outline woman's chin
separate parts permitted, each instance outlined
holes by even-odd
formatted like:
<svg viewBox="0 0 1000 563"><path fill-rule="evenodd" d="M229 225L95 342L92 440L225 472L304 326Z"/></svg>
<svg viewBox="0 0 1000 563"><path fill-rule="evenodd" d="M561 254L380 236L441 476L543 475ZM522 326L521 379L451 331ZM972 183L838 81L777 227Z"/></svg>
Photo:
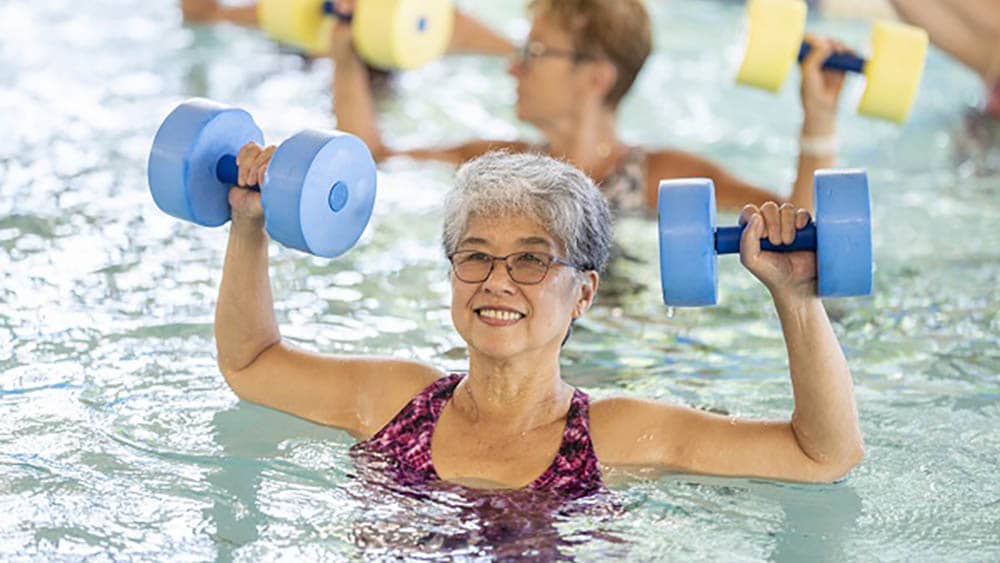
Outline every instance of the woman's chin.
<svg viewBox="0 0 1000 563"><path fill-rule="evenodd" d="M494 343L475 347L475 351L480 358L494 362L507 362L517 357L518 351L510 347L499 346Z"/></svg>
<svg viewBox="0 0 1000 563"><path fill-rule="evenodd" d="M468 344L470 354L475 354L480 359L501 363L511 361L522 355L525 351L524 347L512 342L493 337L493 338L472 339Z"/></svg>

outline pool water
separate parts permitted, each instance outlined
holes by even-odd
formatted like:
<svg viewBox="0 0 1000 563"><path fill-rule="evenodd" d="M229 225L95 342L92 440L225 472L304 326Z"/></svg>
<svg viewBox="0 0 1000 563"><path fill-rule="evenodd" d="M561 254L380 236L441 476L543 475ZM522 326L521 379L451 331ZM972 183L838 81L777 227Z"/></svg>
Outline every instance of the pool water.
<svg viewBox="0 0 1000 563"><path fill-rule="evenodd" d="M236 400L216 370L212 322L227 230L198 228L158 212L146 187L146 159L154 132L169 110L186 97L203 96L250 109L270 140L278 141L305 127L331 127L328 60L307 64L254 32L233 27L184 28L173 2L5 0L0 6L0 440L0 553L4 559L298 560L409 557L676 560L994 560L1000 558L1000 315L1000 236L1000 131L969 112L981 94L977 79L932 48L914 114L902 128L852 114L860 80L851 79L839 122L844 166L867 168L873 195L876 274L873 297L827 302L854 376L868 457L844 481L823 487L643 471L608 471L613 497L548 511L541 500L512 495L489 497L446 488L428 498L411 496L359 474L346 453L353 441L344 433ZM617 225L617 238L638 261L619 260L597 306L582 320L563 356L566 379L598 398L625 393L751 417L787 418L792 405L783 341L766 291L731 258L721 260L721 305L707 309L667 309L659 299L655 221L632 217ZM357 249L332 262L273 246L272 277L283 337L303 347L331 353L396 354L462 370L464 346L450 326L447 266L439 248L440 202L454 175L450 166L397 160L381 166L375 215ZM684 148L713 158L756 183L787 191L792 180L800 112L794 74L778 96L733 85L741 6L730 2L651 2L658 47L623 108L622 130L630 142ZM469 138L533 135L513 114L514 85L502 61L458 56L399 77L381 107L385 136L402 146L442 144ZM514 37L525 37L522 2L467 3L463 5ZM815 19L809 26L862 48L869 27L862 22Z"/></svg>

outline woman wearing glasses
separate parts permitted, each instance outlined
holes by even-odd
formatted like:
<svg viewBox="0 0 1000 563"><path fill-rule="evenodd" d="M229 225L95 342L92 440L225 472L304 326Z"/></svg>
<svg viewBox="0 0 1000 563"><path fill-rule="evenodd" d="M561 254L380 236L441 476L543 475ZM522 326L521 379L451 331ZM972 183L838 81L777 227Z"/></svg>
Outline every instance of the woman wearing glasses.
<svg viewBox="0 0 1000 563"><path fill-rule="evenodd" d="M349 29L345 24L334 29L334 108L339 128L362 137L377 159L398 155L460 163L491 150L504 149L514 152L534 152L566 159L595 179L615 210L655 209L658 180L679 177L712 177L720 206L737 209L745 203L785 199L745 182L704 158L679 150L649 150L622 142L617 133L618 108L642 67L651 49L650 19L640 0L534 0L528 5L534 20L526 43L508 69L517 81L517 117L537 127L545 139L541 146L519 141L474 140L454 147L395 150L380 137L365 66L353 51ZM801 99L804 112L797 175L789 202L811 209L813 171L834 166L836 153L835 126L837 103L843 84L844 73L821 70L821 63L839 46L828 40L812 39L814 48L802 65ZM349 11L354 2L340 1L341 9Z"/></svg>
<svg viewBox="0 0 1000 563"><path fill-rule="evenodd" d="M582 171L549 157L527 154L489 153L462 166L446 202L442 244L451 263L451 318L469 353L467 374L448 374L423 363L405 359L326 356L293 348L282 340L276 324L268 276L267 242L259 193L234 186L230 194L233 214L215 323L219 368L238 397L347 431L360 440L351 450L359 464L371 460L401 485L419 487L443 481L484 488L525 488L573 499L602 489L601 466L646 465L688 472L830 482L844 475L864 455L850 373L821 301L815 295L815 254L761 253L759 239L789 242L810 217L806 211L770 204L743 209L742 263L767 286L773 297L787 345L795 405L791 421L750 421L635 398L612 398L593 401L561 379L560 352L575 322L594 302L611 243L609 208L600 192ZM240 185L251 185L263 176L272 151L250 144L240 152Z"/></svg>

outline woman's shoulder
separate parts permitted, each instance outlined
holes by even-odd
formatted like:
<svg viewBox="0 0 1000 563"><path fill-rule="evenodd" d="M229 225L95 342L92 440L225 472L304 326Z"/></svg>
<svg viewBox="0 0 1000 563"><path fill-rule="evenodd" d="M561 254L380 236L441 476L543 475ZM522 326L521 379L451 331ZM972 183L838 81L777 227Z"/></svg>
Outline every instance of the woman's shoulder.
<svg viewBox="0 0 1000 563"><path fill-rule="evenodd" d="M601 462L610 465L627 465L639 463L655 463L662 458L662 450L669 449L674 440L670 437L677 434L672 430L685 426L684 417L694 409L653 400L618 396L591 401L590 414L590 432L595 451Z"/></svg>
<svg viewBox="0 0 1000 563"><path fill-rule="evenodd" d="M449 376L446 372L426 363L409 360L387 358L370 360L378 364L377 376L368 380L365 384L369 387L365 393L373 402L370 420L364 421L362 434L370 436L384 425L419 394L435 383Z"/></svg>

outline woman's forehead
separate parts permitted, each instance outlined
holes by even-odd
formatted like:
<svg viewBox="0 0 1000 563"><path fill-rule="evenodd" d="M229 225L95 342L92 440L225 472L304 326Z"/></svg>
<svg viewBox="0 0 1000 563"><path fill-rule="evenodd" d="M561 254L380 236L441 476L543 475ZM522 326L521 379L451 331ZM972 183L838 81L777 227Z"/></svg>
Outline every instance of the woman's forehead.
<svg viewBox="0 0 1000 563"><path fill-rule="evenodd" d="M460 238L460 245L469 244L475 244L495 246L547 246L553 249L557 249L558 245L554 237L541 224L538 220L524 215L490 216L473 215L469 220L464 233Z"/></svg>
<svg viewBox="0 0 1000 563"><path fill-rule="evenodd" d="M543 14L538 14L533 18L529 36L530 40L541 41L551 43L550 47L567 47L571 46L572 40L571 34L562 26L558 24L552 16ZM556 45L556 43L561 43L565 45Z"/></svg>

